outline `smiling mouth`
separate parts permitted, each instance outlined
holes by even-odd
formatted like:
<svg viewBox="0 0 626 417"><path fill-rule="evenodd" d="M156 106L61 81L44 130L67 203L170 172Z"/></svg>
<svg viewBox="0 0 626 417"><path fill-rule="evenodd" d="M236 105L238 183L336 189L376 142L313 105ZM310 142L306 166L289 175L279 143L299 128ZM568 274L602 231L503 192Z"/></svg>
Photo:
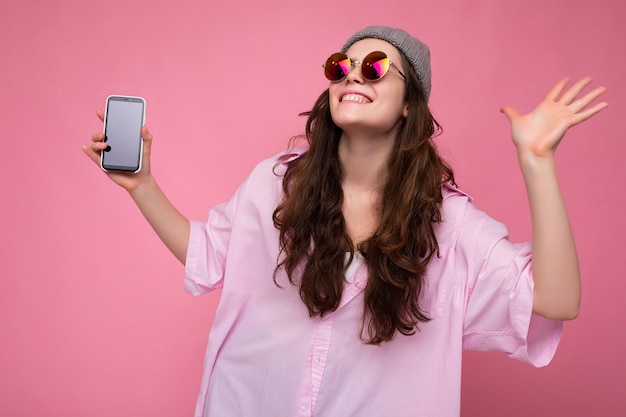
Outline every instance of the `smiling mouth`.
<svg viewBox="0 0 626 417"><path fill-rule="evenodd" d="M347 94L343 96L342 96L340 100L340 102L353 102L361 104L366 104L371 102L372 101L368 99L363 96L356 94Z"/></svg>

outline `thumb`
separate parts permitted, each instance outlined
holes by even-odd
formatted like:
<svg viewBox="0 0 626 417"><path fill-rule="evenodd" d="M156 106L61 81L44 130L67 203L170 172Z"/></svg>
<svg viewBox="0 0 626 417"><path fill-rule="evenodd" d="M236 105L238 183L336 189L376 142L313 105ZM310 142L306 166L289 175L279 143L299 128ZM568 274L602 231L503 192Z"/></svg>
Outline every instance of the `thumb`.
<svg viewBox="0 0 626 417"><path fill-rule="evenodd" d="M516 118L520 116L518 112L514 109L511 107L506 106L500 109L500 111L506 116L509 121L509 122Z"/></svg>
<svg viewBox="0 0 626 417"><path fill-rule="evenodd" d="M144 124L141 129L141 135L144 142L144 150L146 147L148 151L150 150L152 142L153 137L146 126Z"/></svg>
<svg viewBox="0 0 626 417"><path fill-rule="evenodd" d="M143 142L143 165L141 169L142 173L150 175L151 168L150 170L151 149L152 142L153 136L145 125L141 129L141 134Z"/></svg>

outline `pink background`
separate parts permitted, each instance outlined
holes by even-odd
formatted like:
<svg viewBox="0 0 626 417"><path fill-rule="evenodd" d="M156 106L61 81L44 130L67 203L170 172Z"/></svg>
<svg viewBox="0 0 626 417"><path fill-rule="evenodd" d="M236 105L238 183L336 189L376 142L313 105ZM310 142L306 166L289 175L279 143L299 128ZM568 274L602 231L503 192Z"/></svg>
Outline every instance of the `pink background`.
<svg viewBox="0 0 626 417"><path fill-rule="evenodd" d="M111 93L145 96L148 125L154 134L153 171L172 201L190 218L204 219L210 206L227 199L257 161L284 149L290 137L303 131L305 121L296 114L308 109L325 86L320 64L351 34L369 23L404 27L430 45L434 72L431 105L445 132L437 141L454 168L461 187L474 196L479 207L509 225L514 240L530 239L530 223L524 190L505 118L498 111L503 104L528 112L562 76L593 76L595 85L607 85L610 107L591 121L570 131L558 153L558 169L578 245L585 290L581 316L567 325L559 350L551 366L537 370L496 353L466 353L463 380L463 416L626 416L626 301L626 269L621 238L626 229L623 217L624 130L626 7L620 0L430 1L281 1L239 2L110 0L4 1L0 4L0 182L1 202L0 321L0 416L191 416L199 385L205 344L219 293L195 299L182 291L182 268L157 239L124 191L114 186L79 149L101 125L94 113Z"/></svg>

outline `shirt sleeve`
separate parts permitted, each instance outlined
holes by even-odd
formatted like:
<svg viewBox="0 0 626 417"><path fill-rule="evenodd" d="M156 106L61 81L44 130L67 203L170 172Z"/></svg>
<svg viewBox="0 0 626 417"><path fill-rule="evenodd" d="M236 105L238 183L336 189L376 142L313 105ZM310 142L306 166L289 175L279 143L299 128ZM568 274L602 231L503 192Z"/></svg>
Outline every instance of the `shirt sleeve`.
<svg viewBox="0 0 626 417"><path fill-rule="evenodd" d="M184 289L192 295L200 295L215 289L222 288L225 268L233 221L241 188L228 202L220 204L211 209L207 221L190 221L190 235L185 265Z"/></svg>
<svg viewBox="0 0 626 417"><path fill-rule="evenodd" d="M464 321L463 347L467 350L494 350L506 352L511 357L537 367L545 366L550 362L556 351L562 331L562 322L551 320L532 314L534 285L531 270L531 243L516 244L509 241L508 231L504 225L489 217L469 204L468 211L459 239L462 244L473 252L467 255L471 263L466 313Z"/></svg>
<svg viewBox="0 0 626 417"><path fill-rule="evenodd" d="M237 247L237 244L230 245L236 240L242 224L253 221L249 211L251 200L255 201L253 205L258 209L260 205L268 206L271 214L277 204L282 192L282 182L281 177L286 169L288 163L299 157L307 148L298 147L261 161L240 186L234 195L228 202L220 204L211 209L206 222L194 221L190 222L190 236L185 265L184 289L192 295L199 295L215 289L222 288L229 251L230 247ZM236 238L232 239L233 225L236 229Z"/></svg>

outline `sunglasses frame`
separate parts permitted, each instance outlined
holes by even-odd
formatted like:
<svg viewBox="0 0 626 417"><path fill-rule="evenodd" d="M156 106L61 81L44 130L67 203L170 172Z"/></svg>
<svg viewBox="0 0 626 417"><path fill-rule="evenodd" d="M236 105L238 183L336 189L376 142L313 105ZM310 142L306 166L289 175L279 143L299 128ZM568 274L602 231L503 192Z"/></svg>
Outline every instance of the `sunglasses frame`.
<svg viewBox="0 0 626 417"><path fill-rule="evenodd" d="M365 56L362 61L358 61L350 59L345 53L341 52L337 52L330 55L322 66L325 70L324 69L324 74L327 79L332 82L339 82L345 79L352 70L356 64L363 65L363 62L367 62L368 58L373 54L380 54L384 55L384 58L378 59L376 62L382 59L387 59L389 63L389 66L387 69L380 77L372 79L367 77L361 69L361 74L365 80L372 82L378 81L382 79L389 71L390 67L395 67L399 74L406 80L406 77L398 67L391 61L386 53L381 51L372 51ZM336 80L329 77L326 68L331 58L338 55L343 58L340 60L334 60L334 62L338 62L347 60L349 63L349 67L348 71L344 73L342 77Z"/></svg>

